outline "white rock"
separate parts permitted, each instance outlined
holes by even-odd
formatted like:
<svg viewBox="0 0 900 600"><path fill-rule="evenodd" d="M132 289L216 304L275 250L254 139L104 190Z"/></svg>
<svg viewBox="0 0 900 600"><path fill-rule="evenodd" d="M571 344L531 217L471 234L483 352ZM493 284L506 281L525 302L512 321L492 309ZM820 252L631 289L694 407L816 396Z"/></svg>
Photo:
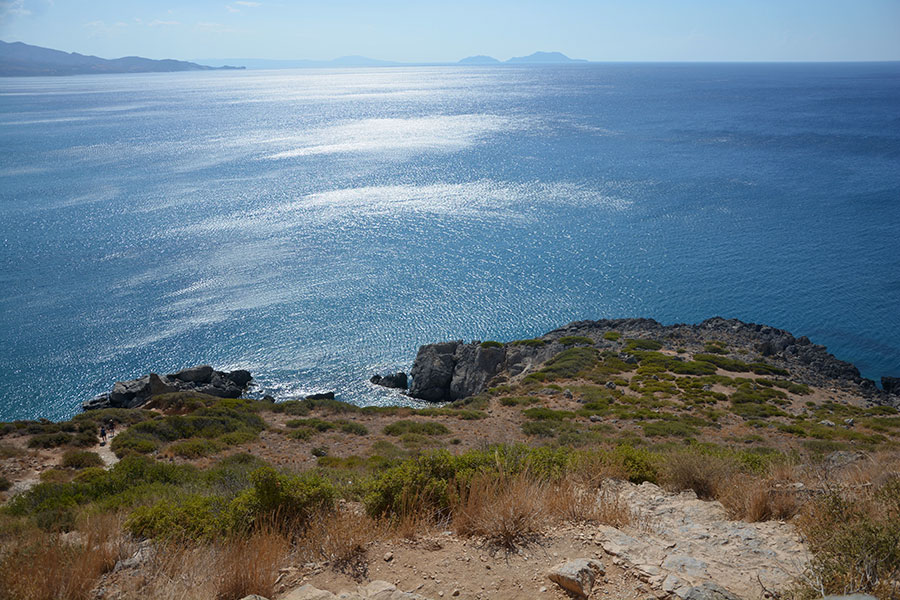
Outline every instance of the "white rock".
<svg viewBox="0 0 900 600"><path fill-rule="evenodd" d="M591 592L596 576L605 574L605 570L601 562L593 559L582 558L556 565L548 574L549 579L563 588L579 597L586 598Z"/></svg>

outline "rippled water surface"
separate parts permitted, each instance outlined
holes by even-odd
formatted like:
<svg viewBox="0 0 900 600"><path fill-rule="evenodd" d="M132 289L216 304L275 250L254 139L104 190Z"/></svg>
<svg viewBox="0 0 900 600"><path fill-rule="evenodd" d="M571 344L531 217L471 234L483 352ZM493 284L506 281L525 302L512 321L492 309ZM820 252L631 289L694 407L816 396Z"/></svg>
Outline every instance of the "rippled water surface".
<svg viewBox="0 0 900 600"><path fill-rule="evenodd" d="M694 322L716 314L772 324L810 337L873 377L900 371L900 64L859 65L596 65L560 68L417 68L189 73L0 80L0 419L68 416L86 399L121 379L203 363L253 371L259 389L283 397L333 389L344 399L365 404L396 402L401 397L366 383L373 372L408 368L419 344L450 338L506 340L533 336L576 319L644 315L666 322Z"/></svg>

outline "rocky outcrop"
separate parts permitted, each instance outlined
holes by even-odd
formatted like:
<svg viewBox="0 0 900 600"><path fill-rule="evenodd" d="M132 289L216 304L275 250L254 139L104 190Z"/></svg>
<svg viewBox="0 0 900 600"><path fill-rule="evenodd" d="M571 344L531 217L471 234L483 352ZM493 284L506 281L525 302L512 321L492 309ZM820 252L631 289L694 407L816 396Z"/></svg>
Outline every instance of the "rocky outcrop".
<svg viewBox="0 0 900 600"><path fill-rule="evenodd" d="M110 392L103 394L83 403L82 408L86 410L109 408L136 408L141 406L154 396L181 391L190 391L223 398L236 398L242 395L252 378L250 372L245 370L237 370L229 372L216 371L210 365L201 365L163 376L152 373L143 377L123 382L116 382Z"/></svg>
<svg viewBox="0 0 900 600"><path fill-rule="evenodd" d="M400 389L408 389L408 377L406 373L402 372L396 372L398 373L384 375L376 374L370 378L370 382L377 385L389 388Z"/></svg>
<svg viewBox="0 0 900 600"><path fill-rule="evenodd" d="M704 344L709 341L723 341L730 347L743 351L734 357L743 361L763 361L771 365L789 370L793 378L801 382L822 387L841 387L863 395L873 401L887 403L899 401L890 394L900 396L900 378L884 377L882 383L885 391L879 390L873 381L862 377L856 367L831 355L824 346L812 343L806 336L796 337L786 331L764 325L715 317L694 325L683 324L663 325L652 319L607 319L595 321L577 321L547 333L535 340L524 340L504 344L455 341L424 345L419 349L411 371L410 396L429 401L439 402L455 400L480 393L499 375L514 378L537 369L545 362L567 347L566 338L586 338L592 341L594 347L619 353L627 338L646 338L660 340L670 349L686 347L695 352L704 352ZM618 340L605 337L611 331L621 335ZM629 357L620 355L627 363Z"/></svg>
<svg viewBox="0 0 900 600"><path fill-rule="evenodd" d="M412 381L409 391L410 396L428 401L439 402L456 400L474 395L485 389L487 383L507 366L507 350L505 346L486 345L475 342L466 345L461 341L425 345L420 348L411 370Z"/></svg>

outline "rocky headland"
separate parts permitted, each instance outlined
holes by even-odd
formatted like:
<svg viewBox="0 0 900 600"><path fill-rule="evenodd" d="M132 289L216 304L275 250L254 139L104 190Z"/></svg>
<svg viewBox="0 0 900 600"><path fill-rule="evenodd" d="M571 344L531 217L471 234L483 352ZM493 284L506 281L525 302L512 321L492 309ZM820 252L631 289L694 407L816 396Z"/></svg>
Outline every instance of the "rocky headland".
<svg viewBox="0 0 900 600"><path fill-rule="evenodd" d="M900 416L897 380L886 376L880 387L809 339L763 325L716 317L695 325L663 325L649 318L575 322L530 340L430 343L419 348L410 372L372 376L370 384L395 388L423 401L418 407L360 407L330 392L299 399L253 398L249 371L218 371L206 365L116 383L69 422L21 421L0 424L0 492L8 500L0 512L0 588L17 598L114 599L188 597L213 600L439 599L620 598L631 600L809 600L832 593L865 592L877 598L896 598L900 583Z"/></svg>

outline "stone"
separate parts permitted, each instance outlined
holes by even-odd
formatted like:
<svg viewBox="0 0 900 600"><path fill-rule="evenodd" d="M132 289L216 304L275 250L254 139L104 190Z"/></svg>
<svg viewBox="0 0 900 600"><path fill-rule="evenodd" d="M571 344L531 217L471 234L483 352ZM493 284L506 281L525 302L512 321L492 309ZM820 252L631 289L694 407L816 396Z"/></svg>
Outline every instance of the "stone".
<svg viewBox="0 0 900 600"><path fill-rule="evenodd" d="M168 379L177 379L185 382L196 383L210 383L213 375L215 371L210 365L201 365L194 367L184 369L173 374L168 375Z"/></svg>
<svg viewBox="0 0 900 600"><path fill-rule="evenodd" d="M710 582L706 582L700 585L692 587L675 590L675 593L683 600L741 600L739 597L717 584Z"/></svg>
<svg viewBox="0 0 900 600"><path fill-rule="evenodd" d="M262 596L254 594L243 597L241 600L268 600L268 599Z"/></svg>
<svg viewBox="0 0 900 600"><path fill-rule="evenodd" d="M337 600L337 596L336 596L330 592L316 588L308 584L306 584L290 592L281 599L284 600Z"/></svg>
<svg viewBox="0 0 900 600"><path fill-rule="evenodd" d="M823 419L818 422L818 424L829 427L833 427L836 425L832 421L827 419Z"/></svg>
<svg viewBox="0 0 900 600"><path fill-rule="evenodd" d="M406 373L402 372L398 372L394 374L389 374L382 376L378 374L375 375L370 378L370 382L374 384L389 388L402 389L408 389L408 377Z"/></svg>
<svg viewBox="0 0 900 600"><path fill-rule="evenodd" d="M152 396L174 392L178 390L177 386L172 384L168 379L164 379L155 373L150 373L149 377L149 395Z"/></svg>
<svg viewBox="0 0 900 600"><path fill-rule="evenodd" d="M227 373L226 377L237 386L241 388L246 387L252 379L252 374L248 371L243 369L239 369L228 373Z"/></svg>
<svg viewBox="0 0 900 600"><path fill-rule="evenodd" d="M829 595L822 598L822 600L876 600L876 598L868 594L856 593L857 594L841 595Z"/></svg>
<svg viewBox="0 0 900 600"><path fill-rule="evenodd" d="M335 400L335 392L326 392L324 393L318 393L309 395L305 397L306 400L310 400L314 401L319 400Z"/></svg>
<svg viewBox="0 0 900 600"><path fill-rule="evenodd" d="M672 571L680 572L692 577L701 577L706 575L707 564L703 561L690 556L673 554L666 557L662 564L662 568Z"/></svg>
<svg viewBox="0 0 900 600"><path fill-rule="evenodd" d="M558 564L548 574L549 579L567 591L581 598L587 598L590 594L597 576L606 574L602 563L593 559L581 558Z"/></svg>
<svg viewBox="0 0 900 600"><path fill-rule="evenodd" d="M393 560L393 556L394 557L392 552L389 551L384 554L383 559L385 562L389 562Z"/></svg>

